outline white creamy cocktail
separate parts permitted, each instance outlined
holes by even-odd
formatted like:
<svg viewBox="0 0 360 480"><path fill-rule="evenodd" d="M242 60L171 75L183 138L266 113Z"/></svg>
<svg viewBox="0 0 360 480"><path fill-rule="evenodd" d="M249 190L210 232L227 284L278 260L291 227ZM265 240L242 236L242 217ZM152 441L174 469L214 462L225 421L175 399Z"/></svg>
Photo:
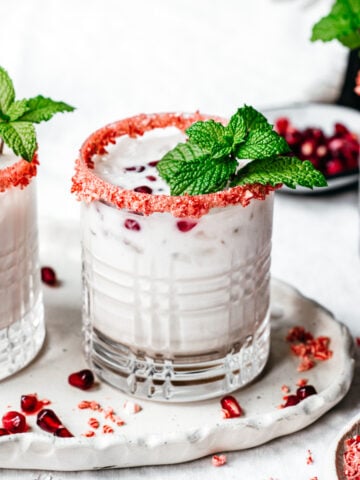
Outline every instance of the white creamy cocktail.
<svg viewBox="0 0 360 480"><path fill-rule="evenodd" d="M18 370L31 361L38 352L43 342L45 334L39 269L36 200L36 160L31 164L18 158L11 153L5 151L1 157L0 168L0 379L4 378Z"/></svg>
<svg viewBox="0 0 360 480"><path fill-rule="evenodd" d="M133 394L161 400L183 401L211 397L233 390L247 383L260 373L267 360L269 348L269 282L273 197L268 187L238 188L215 194L192 197L170 197L168 186L159 176L155 164L164 154L185 138L183 130L200 116L153 115L137 117L113 124L97 132L83 145L73 181L73 188L84 201L82 211L83 233L83 267L84 319L87 356L99 376L118 387Z"/></svg>

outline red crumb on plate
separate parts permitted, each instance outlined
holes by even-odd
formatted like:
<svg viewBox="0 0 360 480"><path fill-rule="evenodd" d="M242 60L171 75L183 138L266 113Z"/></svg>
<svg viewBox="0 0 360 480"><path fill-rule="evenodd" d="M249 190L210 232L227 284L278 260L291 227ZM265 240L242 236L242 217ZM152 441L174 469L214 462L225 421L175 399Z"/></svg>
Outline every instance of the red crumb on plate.
<svg viewBox="0 0 360 480"><path fill-rule="evenodd" d="M98 419L97 419L93 417L91 417L90 419L89 417L88 423L91 428L95 429L99 428L100 423L99 423Z"/></svg>
<svg viewBox="0 0 360 480"><path fill-rule="evenodd" d="M333 352L329 348L330 338L325 336L320 336L316 338L302 327L296 326L289 330L286 340L291 344L290 348L293 353L301 359L297 369L300 372L310 370L316 365L316 361L325 361L329 359L333 356Z"/></svg>
<svg viewBox="0 0 360 480"><path fill-rule="evenodd" d="M308 383L308 379L302 378L298 380L296 384L298 387L302 387L307 385Z"/></svg>
<svg viewBox="0 0 360 480"><path fill-rule="evenodd" d="M222 466L227 463L227 459L226 455L222 455L224 454L220 455L213 455L212 460L212 465L216 467L218 467Z"/></svg>
<svg viewBox="0 0 360 480"><path fill-rule="evenodd" d="M114 429L110 426L106 424L102 426L104 427L103 428L102 430L104 434L110 434L114 433Z"/></svg>
<svg viewBox="0 0 360 480"><path fill-rule="evenodd" d="M281 390L284 394L288 394L290 392L290 388L286 385L284 385L286 384L282 385Z"/></svg>
<svg viewBox="0 0 360 480"><path fill-rule="evenodd" d="M90 430L82 434L82 436L87 437L92 437L96 435L96 433L92 430Z"/></svg>
<svg viewBox="0 0 360 480"><path fill-rule="evenodd" d="M309 450L307 450L307 457L306 461L307 465L313 464L314 462L312 455L312 452Z"/></svg>

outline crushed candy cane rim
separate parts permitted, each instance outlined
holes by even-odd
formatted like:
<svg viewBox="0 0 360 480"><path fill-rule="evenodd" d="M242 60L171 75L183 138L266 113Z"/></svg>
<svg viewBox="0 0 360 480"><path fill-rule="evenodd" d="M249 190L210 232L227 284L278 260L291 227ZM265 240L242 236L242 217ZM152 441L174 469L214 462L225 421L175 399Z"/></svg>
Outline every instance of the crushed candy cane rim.
<svg viewBox="0 0 360 480"><path fill-rule="evenodd" d="M27 186L30 182L32 178L36 176L37 172L37 166L39 165L37 153L36 151L31 162L26 161L21 159L13 164L2 169L0 168L0 192L4 192L9 189L13 187L20 187L21 189ZM0 160L0 165L1 167L1 158Z"/></svg>
<svg viewBox="0 0 360 480"><path fill-rule="evenodd" d="M176 196L147 194L124 189L108 182L97 176L94 170L93 156L107 154L106 147L110 143L114 144L117 137L127 135L132 138L142 135L146 132L156 128L163 128L173 126L183 131L196 121L213 118L219 121L219 117L204 115L196 112L192 114L169 113L149 114L142 114L112 123L96 131L85 141L80 150L80 155L75 164L75 173L72 179L72 185L71 192L76 194L78 200L89 202L101 200L120 209L126 209L138 213L148 215L158 212L168 212L177 217L187 217L198 218L208 213L211 209L240 204L244 207L248 205L252 199L264 200L267 195L282 185L274 187L257 184L234 187L220 192L193 196L188 195Z"/></svg>

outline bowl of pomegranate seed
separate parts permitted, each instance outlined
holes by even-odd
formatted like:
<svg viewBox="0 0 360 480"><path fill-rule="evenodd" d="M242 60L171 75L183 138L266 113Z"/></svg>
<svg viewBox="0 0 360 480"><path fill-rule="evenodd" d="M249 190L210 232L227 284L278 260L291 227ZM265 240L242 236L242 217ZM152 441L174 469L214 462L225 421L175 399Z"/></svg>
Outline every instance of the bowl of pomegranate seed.
<svg viewBox="0 0 360 480"><path fill-rule="evenodd" d="M358 182L359 174L360 128L360 112L350 108L328 104L307 103L265 110L264 113L275 129L288 143L294 155L303 160L310 160L316 168L324 174L328 183L328 187L311 190L299 187L295 190L286 188L282 189L287 192L302 193L324 192L345 187Z"/></svg>

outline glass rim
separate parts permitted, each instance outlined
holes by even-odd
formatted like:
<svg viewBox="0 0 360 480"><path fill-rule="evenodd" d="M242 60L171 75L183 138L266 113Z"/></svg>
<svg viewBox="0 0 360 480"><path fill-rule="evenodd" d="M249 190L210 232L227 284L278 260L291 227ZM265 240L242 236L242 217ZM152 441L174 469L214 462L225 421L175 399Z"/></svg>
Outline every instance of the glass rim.
<svg viewBox="0 0 360 480"><path fill-rule="evenodd" d="M132 138L142 136L145 132L158 128L164 128L173 126L183 131L196 121L213 119L225 123L225 119L215 116L200 114L198 111L194 113L163 113L141 114L111 123L97 130L88 137L80 148L80 154L75 163L75 173L72 179L72 185L71 192L75 194L78 200L88 203L97 200L101 200L120 209L124 209L147 215L167 212L176 217L198 218L206 214L213 208L220 208L240 204L245 207L254 199L264 200L269 193L281 187L256 184L234 187L218 192L199 195L188 195L174 196L162 194L148 194L125 189L101 178L94 171L94 163L92 159L94 155L102 155L107 153L106 146L115 143L116 138L126 135Z"/></svg>
<svg viewBox="0 0 360 480"><path fill-rule="evenodd" d="M4 192L8 190L13 187L19 187L22 189L26 187L30 183L31 179L37 175L37 167L39 164L37 152L35 152L31 162L29 162L21 158L13 164L6 167L2 169L0 167L0 193ZM0 159L0 166L1 164L1 157Z"/></svg>

